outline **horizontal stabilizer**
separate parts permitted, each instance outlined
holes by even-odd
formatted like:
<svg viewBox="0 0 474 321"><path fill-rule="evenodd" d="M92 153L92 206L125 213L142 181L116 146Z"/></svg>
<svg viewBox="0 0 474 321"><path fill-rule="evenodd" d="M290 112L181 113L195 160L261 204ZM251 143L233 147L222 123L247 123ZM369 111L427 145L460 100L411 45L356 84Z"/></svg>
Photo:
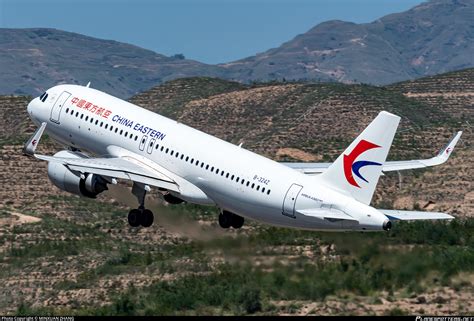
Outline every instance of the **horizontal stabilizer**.
<svg viewBox="0 0 474 321"><path fill-rule="evenodd" d="M343 220L359 222L357 220L345 213L339 210L334 209L320 208L314 208L316 209L312 209L298 210L297 212L303 215L317 218L322 220L326 219L327 220Z"/></svg>
<svg viewBox="0 0 474 321"><path fill-rule="evenodd" d="M459 130L446 146L439 151L437 155L428 159L393 161L386 161L382 166L382 172L399 171L412 169L416 169L440 165L446 162L453 151L463 132ZM307 175L313 175L323 173L328 169L331 163L311 163L289 162L282 162L281 164L287 166Z"/></svg>
<svg viewBox="0 0 474 321"><path fill-rule="evenodd" d="M449 219L454 219L454 217L448 214L439 212L412 211L394 210L376 209L381 212L385 215L391 220L426 220Z"/></svg>

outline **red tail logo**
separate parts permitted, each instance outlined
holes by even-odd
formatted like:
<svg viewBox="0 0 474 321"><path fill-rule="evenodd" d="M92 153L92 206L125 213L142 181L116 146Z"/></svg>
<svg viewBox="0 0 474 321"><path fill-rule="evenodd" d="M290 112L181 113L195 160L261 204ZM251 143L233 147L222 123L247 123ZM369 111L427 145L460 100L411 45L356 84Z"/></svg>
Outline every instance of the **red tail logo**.
<svg viewBox="0 0 474 321"><path fill-rule="evenodd" d="M364 181L368 182L359 172L362 167L370 165L374 165L381 166L381 164L379 163L368 161L359 161L355 162L356 158L363 153L371 149L381 147L377 145L365 140L361 140L355 147L348 155L344 154L343 156L343 160L344 174L348 182L352 185L360 188L353 175L353 173L358 177Z"/></svg>

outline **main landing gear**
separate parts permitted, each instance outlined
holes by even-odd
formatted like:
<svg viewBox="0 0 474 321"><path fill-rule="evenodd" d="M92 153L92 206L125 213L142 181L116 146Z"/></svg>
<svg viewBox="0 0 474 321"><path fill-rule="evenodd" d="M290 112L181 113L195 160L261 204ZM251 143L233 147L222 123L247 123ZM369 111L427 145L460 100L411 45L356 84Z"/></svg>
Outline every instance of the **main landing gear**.
<svg viewBox="0 0 474 321"><path fill-rule="evenodd" d="M137 198L140 205L139 205L138 209L132 209L128 214L128 222L131 227L136 227L140 226L145 227L150 227L154 221L154 217L153 212L145 208L144 204L146 192L150 190L149 186L138 183L133 184L132 192Z"/></svg>
<svg viewBox="0 0 474 321"><path fill-rule="evenodd" d="M141 208L137 208L139 209L132 209L128 214L128 222L131 227L139 227L137 226L149 227L153 224L154 218L153 212L147 209Z"/></svg>
<svg viewBox="0 0 474 321"><path fill-rule="evenodd" d="M244 223L244 218L242 217L227 211L222 211L222 212L219 216L218 221L219 219L219 225L223 228L227 228L225 229L232 227L236 229L238 229L242 227Z"/></svg>

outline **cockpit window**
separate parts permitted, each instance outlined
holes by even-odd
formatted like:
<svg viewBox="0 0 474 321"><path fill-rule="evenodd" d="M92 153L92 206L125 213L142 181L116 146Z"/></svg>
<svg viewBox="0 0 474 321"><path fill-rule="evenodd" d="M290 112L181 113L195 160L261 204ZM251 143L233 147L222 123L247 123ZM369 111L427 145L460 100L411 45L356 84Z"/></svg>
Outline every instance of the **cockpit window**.
<svg viewBox="0 0 474 321"><path fill-rule="evenodd" d="M45 102L48 97L48 95L46 91L45 93L44 93L40 96L40 100L43 102Z"/></svg>

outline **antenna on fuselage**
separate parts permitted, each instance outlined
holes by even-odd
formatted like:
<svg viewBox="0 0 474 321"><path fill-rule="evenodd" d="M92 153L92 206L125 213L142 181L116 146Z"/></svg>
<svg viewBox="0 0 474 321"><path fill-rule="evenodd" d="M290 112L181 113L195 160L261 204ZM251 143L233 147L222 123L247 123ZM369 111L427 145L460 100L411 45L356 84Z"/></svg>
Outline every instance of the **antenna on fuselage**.
<svg viewBox="0 0 474 321"><path fill-rule="evenodd" d="M90 86L91 82L89 81L86 86L88 89Z"/></svg>

